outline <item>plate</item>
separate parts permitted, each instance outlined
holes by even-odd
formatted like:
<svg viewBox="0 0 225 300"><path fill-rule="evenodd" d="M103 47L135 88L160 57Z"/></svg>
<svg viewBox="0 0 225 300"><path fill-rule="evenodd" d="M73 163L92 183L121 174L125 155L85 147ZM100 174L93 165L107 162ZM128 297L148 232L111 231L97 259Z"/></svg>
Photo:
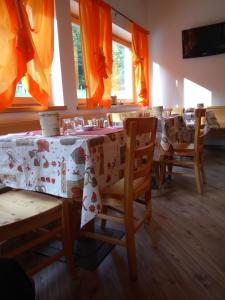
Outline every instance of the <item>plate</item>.
<svg viewBox="0 0 225 300"><path fill-rule="evenodd" d="M83 128L84 131L89 131L93 130L95 126L91 125L84 125Z"/></svg>

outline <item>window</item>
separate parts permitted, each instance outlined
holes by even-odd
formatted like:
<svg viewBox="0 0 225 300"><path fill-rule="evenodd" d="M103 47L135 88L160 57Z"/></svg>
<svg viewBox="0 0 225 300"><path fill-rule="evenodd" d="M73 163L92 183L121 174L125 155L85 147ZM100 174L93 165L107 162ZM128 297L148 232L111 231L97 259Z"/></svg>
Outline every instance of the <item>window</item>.
<svg viewBox="0 0 225 300"><path fill-rule="evenodd" d="M134 70L132 64L131 39L131 33L114 24L112 24L113 31L112 54L113 64L112 75L112 79L111 96L117 96L117 100L122 100L123 103L135 103L134 88ZM74 1L71 2L72 26L72 32L74 55L75 74L76 78L77 93L77 97L80 101L79 100L79 104L85 104L86 95L86 88L82 58L79 18L78 15L79 14L78 3Z"/></svg>
<svg viewBox="0 0 225 300"><path fill-rule="evenodd" d="M11 108L7 108L10 110L15 110L22 109L22 110L28 107L40 107L40 104L34 99L32 97L26 90L22 82L23 81L19 81L17 85L14 99L13 104Z"/></svg>
<svg viewBox="0 0 225 300"><path fill-rule="evenodd" d="M62 91L61 69L59 52L58 33L57 19L55 15L54 20L54 52L52 64L52 69L55 64L54 70L53 68L51 72L55 74L50 74L50 93L49 97L48 108L50 110L65 110L66 106L64 105L63 90ZM47 107L40 104L25 88L22 81L21 79L17 84L14 96L11 100L13 104L2 112L11 112L34 111L39 111L46 110ZM52 83L56 82L55 79L60 80L60 84L52 85L51 84ZM60 9L56 7L56 10ZM29 14L31 11L29 8ZM32 18L33 14L31 17Z"/></svg>
<svg viewBox="0 0 225 300"><path fill-rule="evenodd" d="M17 109L22 109L26 107L40 107L40 104L34 99L32 97L26 90L22 82L23 81L19 81L17 85L14 99L13 103L12 108Z"/></svg>
<svg viewBox="0 0 225 300"><path fill-rule="evenodd" d="M76 79L77 91L77 95L78 99L85 99L86 97L86 87L85 83L83 66L82 57L81 45L80 38L80 27L78 22L80 22L73 17L72 20L72 29L73 47L74 51L75 71Z"/></svg>
<svg viewBox="0 0 225 300"><path fill-rule="evenodd" d="M131 48L124 45L118 42L113 40L113 54L112 52L113 58L112 83L112 87L111 94L117 96L117 99L126 100L130 102L133 102L133 74L132 61Z"/></svg>
<svg viewBox="0 0 225 300"><path fill-rule="evenodd" d="M8 108L8 110L16 110L20 109L25 110L29 107L29 109L32 109L34 107L40 107L40 104L34 99L32 97L26 90L22 82L23 81L19 81L17 85L14 99L13 104L11 108ZM26 106L26 109L25 108Z"/></svg>
<svg viewBox="0 0 225 300"><path fill-rule="evenodd" d="M22 83L22 81L18 81L20 82L17 84L16 90L15 97L31 97L29 93L27 92Z"/></svg>

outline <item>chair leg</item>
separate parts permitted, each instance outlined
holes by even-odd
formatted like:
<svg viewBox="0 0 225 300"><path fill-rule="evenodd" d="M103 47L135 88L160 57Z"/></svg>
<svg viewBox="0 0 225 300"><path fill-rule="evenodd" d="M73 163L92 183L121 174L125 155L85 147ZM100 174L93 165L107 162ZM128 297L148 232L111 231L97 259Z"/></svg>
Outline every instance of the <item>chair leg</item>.
<svg viewBox="0 0 225 300"><path fill-rule="evenodd" d="M133 222L133 200L132 202L130 201L127 205L127 207L125 215L125 226L126 242L127 252L128 262L130 273L130 277L132 281L135 281L137 278L137 269L136 254L135 239L135 235L134 228L133 224L130 223Z"/></svg>
<svg viewBox="0 0 225 300"><path fill-rule="evenodd" d="M154 225L152 214L152 208L151 195L151 191L149 191L145 193L145 198L146 208L148 216L148 219L147 219L149 227L149 233L152 243L152 245L154 248L157 247L157 243Z"/></svg>
<svg viewBox="0 0 225 300"><path fill-rule="evenodd" d="M155 162L154 165L154 171L156 179L156 183L159 188L160 186L160 175L159 168L160 166L158 162Z"/></svg>
<svg viewBox="0 0 225 300"><path fill-rule="evenodd" d="M75 278L76 276L74 266L73 246L73 239L71 229L71 224L70 219L71 221L70 215L70 211L69 206L70 204L68 200L64 200L62 201L63 211L63 217L62 215L63 220L64 240L63 239L64 244L65 254L66 257L68 270L72 278Z"/></svg>
<svg viewBox="0 0 225 300"><path fill-rule="evenodd" d="M195 173L197 188L198 193L201 194L202 194L202 181L201 176L200 163L198 158L196 161L195 159Z"/></svg>
<svg viewBox="0 0 225 300"><path fill-rule="evenodd" d="M171 163L167 164L168 172L168 178L172 178L172 173L173 165L174 164ZM174 158L170 156L169 159L173 159Z"/></svg>
<svg viewBox="0 0 225 300"><path fill-rule="evenodd" d="M201 154L200 159L201 167L201 171L203 184L206 184L207 183L206 178L204 167L203 158L203 154Z"/></svg>
<svg viewBox="0 0 225 300"><path fill-rule="evenodd" d="M202 176L203 184L206 184L207 183L206 178L204 167L202 164L201 169Z"/></svg>
<svg viewBox="0 0 225 300"><path fill-rule="evenodd" d="M135 241L134 230L129 228L129 230L127 227L126 232L126 237L127 251L128 261L130 272L130 277L132 281L135 281L137 278L137 269L136 254Z"/></svg>
<svg viewBox="0 0 225 300"><path fill-rule="evenodd" d="M159 164L159 175L160 173L159 179L160 177L159 182L159 188L160 190L162 186L165 181L166 175L166 166L164 162L163 161L162 159Z"/></svg>
<svg viewBox="0 0 225 300"><path fill-rule="evenodd" d="M106 225L106 221L107 223L106 219L102 219L101 222L101 228L104 229L105 229ZM103 206L102 209L102 213L105 214L107 213L107 207Z"/></svg>

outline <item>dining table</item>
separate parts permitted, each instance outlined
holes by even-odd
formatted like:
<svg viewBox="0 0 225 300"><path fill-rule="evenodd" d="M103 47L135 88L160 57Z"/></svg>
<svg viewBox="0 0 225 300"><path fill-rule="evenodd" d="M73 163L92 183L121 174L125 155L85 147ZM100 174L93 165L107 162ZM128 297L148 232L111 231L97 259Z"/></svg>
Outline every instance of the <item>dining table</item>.
<svg viewBox="0 0 225 300"><path fill-rule="evenodd" d="M80 226L81 228L94 218L101 210L101 199L100 192L101 188L114 183L123 177L125 161L125 154L126 136L125 131L122 127L96 128L90 131L77 131L70 135L63 135L51 137L44 137L40 131L25 132L0 136L0 183L11 188L30 190L49 194L61 197L66 201L68 199L82 203ZM166 150L174 140L189 140L193 137L185 131L179 122L179 118L165 118L159 120L157 131L157 140L154 153L154 160L160 160L161 149ZM146 142L146 137L139 137L139 144Z"/></svg>
<svg viewBox="0 0 225 300"><path fill-rule="evenodd" d="M164 118L163 117L158 119L158 126L157 130L158 140L160 140L160 144L162 148L163 151L168 151L172 144L175 143L193 143L194 141L195 128L193 124L193 126L187 126L187 125L184 120L183 116L177 115L174 115Z"/></svg>
<svg viewBox="0 0 225 300"><path fill-rule="evenodd" d="M124 138L124 133L122 128L100 128L89 132L83 131L76 131L74 135L47 137L42 136L41 131L27 132L16 134L9 134L0 137L0 183L13 188L29 190L45 193L61 197L64 199L72 199L76 201L82 201L81 224L81 228L92 219L101 209L100 188L118 181L120 176L122 176L123 165L125 161L124 150L125 145Z"/></svg>

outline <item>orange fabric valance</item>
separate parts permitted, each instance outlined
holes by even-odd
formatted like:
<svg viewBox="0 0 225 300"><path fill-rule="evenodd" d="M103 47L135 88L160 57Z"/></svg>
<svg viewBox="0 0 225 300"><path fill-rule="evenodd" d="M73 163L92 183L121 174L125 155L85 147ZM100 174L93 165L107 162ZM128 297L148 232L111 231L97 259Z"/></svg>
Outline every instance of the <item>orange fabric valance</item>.
<svg viewBox="0 0 225 300"><path fill-rule="evenodd" d="M150 104L149 101L149 74L148 51L148 33L142 28L136 24L132 22L132 53L133 63L135 70L135 85L137 96L137 102L138 104L146 106Z"/></svg>
<svg viewBox="0 0 225 300"><path fill-rule="evenodd" d="M48 102L50 86L49 77L53 54L53 28L54 4L54 0L41 0L37 1L33 0L20 0L16 1L12 0L2 0L0 3L0 112L12 105L14 97L17 83L25 76L26 87L29 93L43 106L47 106Z"/></svg>
<svg viewBox="0 0 225 300"><path fill-rule="evenodd" d="M87 89L87 106L91 109L98 107L110 107L111 103L111 85L112 63L112 28L111 9L109 5L100 0L79 0L79 10L81 34L81 43L83 59L85 78Z"/></svg>

